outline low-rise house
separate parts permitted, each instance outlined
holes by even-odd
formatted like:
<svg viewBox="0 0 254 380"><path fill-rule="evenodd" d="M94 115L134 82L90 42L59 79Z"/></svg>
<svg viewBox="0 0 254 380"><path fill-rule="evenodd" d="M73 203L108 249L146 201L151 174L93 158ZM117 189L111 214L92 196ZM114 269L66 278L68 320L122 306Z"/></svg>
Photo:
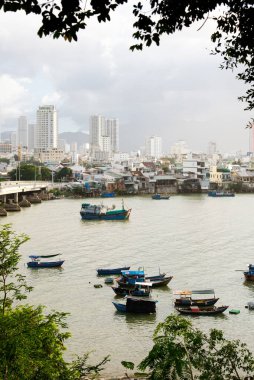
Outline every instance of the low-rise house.
<svg viewBox="0 0 254 380"><path fill-rule="evenodd" d="M254 169L242 168L240 168L240 169L232 171L231 176L233 183L241 184L241 187L242 191L254 191Z"/></svg>
<svg viewBox="0 0 254 380"><path fill-rule="evenodd" d="M225 168L219 168L216 166L211 166L210 169L210 186L211 184L215 184L219 187L221 187L227 183L231 182L231 173L229 169Z"/></svg>

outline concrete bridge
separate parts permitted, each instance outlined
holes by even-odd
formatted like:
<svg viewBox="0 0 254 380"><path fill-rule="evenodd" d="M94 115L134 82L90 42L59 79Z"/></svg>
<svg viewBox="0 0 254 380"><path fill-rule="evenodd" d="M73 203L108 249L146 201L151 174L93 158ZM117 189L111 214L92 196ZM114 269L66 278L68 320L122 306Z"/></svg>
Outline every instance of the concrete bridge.
<svg viewBox="0 0 254 380"><path fill-rule="evenodd" d="M14 201L14 203L18 203L19 199L19 196L33 193L37 193L55 188L60 187L63 185L50 182L40 181L7 181L5 182L0 182L0 200L4 203L6 203L7 198L12 198Z"/></svg>

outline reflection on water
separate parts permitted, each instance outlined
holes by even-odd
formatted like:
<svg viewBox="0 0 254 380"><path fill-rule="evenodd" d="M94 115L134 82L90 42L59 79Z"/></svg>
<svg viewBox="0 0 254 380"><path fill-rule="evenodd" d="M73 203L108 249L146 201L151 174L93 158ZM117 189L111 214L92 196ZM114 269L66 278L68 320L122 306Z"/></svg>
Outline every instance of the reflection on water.
<svg viewBox="0 0 254 380"><path fill-rule="evenodd" d="M115 310L114 318L119 321L127 323L127 324L128 327L132 327L133 324L135 329L137 327L135 326L141 325L143 328L145 325L154 324L156 320L156 313L150 314L137 314L127 313L123 313L116 311Z"/></svg>
<svg viewBox="0 0 254 380"><path fill-rule="evenodd" d="M254 195L238 195L234 198L223 199L211 198L205 195L191 196L172 196L169 202L154 201L149 197L131 197L124 200L132 210L129 221L120 222L106 221L81 221L79 213L82 200L63 200L44 202L14 215L9 213L3 223L13 223L13 227L17 233L27 233L31 239L21 247L22 260L20 266L20 272L27 276L27 281L35 290L29 294L28 302L35 304L45 304L47 308L71 313L68 321L72 336L68 344L67 357L89 351L96 351L96 358L103 358L106 354L111 354L111 361L107 366L106 373L111 375L123 373L121 360L140 362L147 354L152 345L152 337L155 326L173 312L173 290L186 289L215 289L219 305L228 305L241 311L239 315L230 315L227 310L222 316L196 317L189 316L195 327L207 331L211 328L222 329L228 338L238 338L247 343L254 352L254 343L250 332L253 328L253 314L244 306L254 298L254 284L243 282L243 274L235 270L243 267L254 259L251 253L254 245L253 224ZM104 282L104 278L97 278L96 267L116 267L130 265L132 270L144 267L147 274L155 274L161 271L174 276L168 287L152 289L152 298L158 301L156 308L156 315L133 315L117 313L112 302L115 298L114 292ZM25 265L31 252L41 255L51 252L61 252L65 260L62 269L28 269ZM104 205L112 206L112 201L104 199ZM116 208L121 204L121 200L115 199ZM90 203L101 203L96 199L90 199ZM93 284L102 284L101 288L95 289Z"/></svg>

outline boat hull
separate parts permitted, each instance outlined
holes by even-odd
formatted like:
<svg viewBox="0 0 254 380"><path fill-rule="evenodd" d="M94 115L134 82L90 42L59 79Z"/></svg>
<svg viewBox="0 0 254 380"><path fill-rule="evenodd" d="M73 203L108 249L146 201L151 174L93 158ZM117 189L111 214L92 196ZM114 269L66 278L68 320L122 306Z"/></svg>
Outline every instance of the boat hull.
<svg viewBox="0 0 254 380"><path fill-rule="evenodd" d="M169 196L157 194L153 195L152 194L152 199L157 200L167 200L171 197Z"/></svg>
<svg viewBox="0 0 254 380"><path fill-rule="evenodd" d="M195 310L190 307L188 308L176 308L177 311L181 314L186 315L205 316L210 316L220 314L227 310L228 306L214 307L216 306L212 307L203 308Z"/></svg>
<svg viewBox="0 0 254 380"><path fill-rule="evenodd" d="M146 290L138 289L128 289L120 287L112 287L113 290L117 296L121 296L124 297L127 295L131 295L137 297L148 297L150 296L150 292L144 291Z"/></svg>
<svg viewBox="0 0 254 380"><path fill-rule="evenodd" d="M104 269L97 269L97 274L101 276L106 275L120 275L122 270L128 270L131 268L129 267L120 267L120 268Z"/></svg>
<svg viewBox="0 0 254 380"><path fill-rule="evenodd" d="M218 298L212 298L210 299L176 299L175 302L175 307L179 307L196 306L203 307L208 306L212 306L220 299Z"/></svg>
<svg viewBox="0 0 254 380"><path fill-rule="evenodd" d="M115 307L117 310L117 311L126 313L126 306L125 304L115 303L117 302L112 302Z"/></svg>
<svg viewBox="0 0 254 380"><path fill-rule="evenodd" d="M61 261L49 262L42 262L32 261L27 263L27 266L30 268L36 268L34 269L41 268L50 268L61 267L64 262L62 259Z"/></svg>
<svg viewBox="0 0 254 380"><path fill-rule="evenodd" d="M254 273L244 272L245 279L248 281L254 281Z"/></svg>
<svg viewBox="0 0 254 380"><path fill-rule="evenodd" d="M120 213L119 211L115 213L112 212L108 213L92 214L94 213L86 213L85 211L81 210L80 213L82 220L128 220L130 215L131 210L130 209L128 210L122 210Z"/></svg>
<svg viewBox="0 0 254 380"><path fill-rule="evenodd" d="M221 192L213 191L209 191L208 194L209 197L235 197L235 193L227 192Z"/></svg>

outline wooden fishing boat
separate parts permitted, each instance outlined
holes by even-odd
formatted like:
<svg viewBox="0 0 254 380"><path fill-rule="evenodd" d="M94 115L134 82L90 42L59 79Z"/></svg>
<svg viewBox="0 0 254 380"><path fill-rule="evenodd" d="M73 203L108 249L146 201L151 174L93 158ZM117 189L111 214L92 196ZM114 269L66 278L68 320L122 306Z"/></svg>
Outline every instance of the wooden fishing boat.
<svg viewBox="0 0 254 380"><path fill-rule="evenodd" d="M168 195L164 195L157 193L153 195L152 194L152 199L157 200L167 200L171 197Z"/></svg>
<svg viewBox="0 0 254 380"><path fill-rule="evenodd" d="M152 280L148 280L146 281L151 283L153 288L158 287L162 287L168 285L168 283L172 280L173 276L168 276L170 277L166 277L159 279Z"/></svg>
<svg viewBox="0 0 254 380"><path fill-rule="evenodd" d="M216 190L212 191L208 191L208 196L211 197L235 197L235 193L227 191L219 191Z"/></svg>
<svg viewBox="0 0 254 380"><path fill-rule="evenodd" d="M249 281L254 281L254 266L253 264L249 264L248 267L248 271L244 271L244 275L246 280Z"/></svg>
<svg viewBox="0 0 254 380"><path fill-rule="evenodd" d="M131 268L128 266L123 266L125 267L113 268L103 268L97 269L97 274L100 275L120 275L122 271L128 270Z"/></svg>
<svg viewBox="0 0 254 380"><path fill-rule="evenodd" d="M149 297L151 293L151 289L152 285L149 283L145 282L141 283L142 282L138 283L137 283L133 289L128 288L124 288L119 286L118 287L112 286L112 290L114 291L116 295L124 297L126 296L143 297Z"/></svg>
<svg viewBox="0 0 254 380"><path fill-rule="evenodd" d="M60 260L54 261L55 260L45 261L43 260L51 258L62 255L60 254L55 254L51 255L31 255L28 257L32 260L26 263L29 268L39 269L40 268L52 268L61 267L64 262L64 260Z"/></svg>
<svg viewBox="0 0 254 380"><path fill-rule="evenodd" d="M213 306L205 307L192 306L185 308L181 308L177 307L176 309L180 314L187 315L207 316L215 315L223 313L226 309L227 311L228 306L218 306L220 307Z"/></svg>
<svg viewBox="0 0 254 380"><path fill-rule="evenodd" d="M126 304L112 302L116 309L120 312L129 313L146 314L155 313L156 311L156 303L157 301L149 299L145 299L132 297L127 297L126 302Z"/></svg>
<svg viewBox="0 0 254 380"><path fill-rule="evenodd" d="M131 209L126 209L124 208L124 204L122 202L122 207L123 208L116 210L113 205L111 209L109 209L102 205L94 205L87 203L82 203L80 214L83 221L84 220L128 220L131 212Z"/></svg>
<svg viewBox="0 0 254 380"><path fill-rule="evenodd" d="M151 276L146 276L144 270L139 270L135 271L122 271L121 276L118 278L116 280L119 286L125 288L132 288L132 289L140 282L144 282L152 284L153 287L165 286L166 285L170 282L173 277L172 276L168 277L167 278L165 273L159 273L159 275Z"/></svg>
<svg viewBox="0 0 254 380"><path fill-rule="evenodd" d="M215 298L215 293L213 289L209 289L207 290L186 290L174 291L174 295L176 296L174 303L175 307L180 307L197 306L202 307L209 306L213 306L219 299L220 298ZM206 298L201 297L201 295L213 295L213 297L204 297Z"/></svg>

